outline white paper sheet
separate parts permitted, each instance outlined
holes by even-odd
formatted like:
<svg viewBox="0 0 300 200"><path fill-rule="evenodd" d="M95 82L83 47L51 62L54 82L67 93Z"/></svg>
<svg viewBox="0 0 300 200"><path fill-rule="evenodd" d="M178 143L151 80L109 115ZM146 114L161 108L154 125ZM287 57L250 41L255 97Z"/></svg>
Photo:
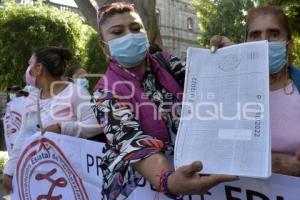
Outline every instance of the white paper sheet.
<svg viewBox="0 0 300 200"><path fill-rule="evenodd" d="M235 45L220 49L213 55L208 49L188 48L187 67L181 121L176 141L175 150L175 166L177 167L188 164L194 161L199 160L203 162L204 167L201 172L207 174L226 174L251 177L258 177L265 178L271 176L271 159L269 117L269 82L268 45L267 41L260 41Z"/></svg>

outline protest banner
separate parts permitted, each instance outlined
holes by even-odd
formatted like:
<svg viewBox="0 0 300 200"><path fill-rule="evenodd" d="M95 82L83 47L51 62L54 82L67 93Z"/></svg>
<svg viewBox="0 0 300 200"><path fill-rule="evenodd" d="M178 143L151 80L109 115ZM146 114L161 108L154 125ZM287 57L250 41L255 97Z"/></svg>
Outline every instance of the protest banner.
<svg viewBox="0 0 300 200"><path fill-rule="evenodd" d="M102 172L100 166L103 155L102 150L105 144L67 136L51 133L46 133L43 137L39 132L27 140L19 160L13 182L14 186L13 200L32 200L51 199L98 200L103 198L101 194L103 179ZM184 196L184 200L300 200L300 178L273 174L271 178L266 179L240 178L239 181L221 184L211 190L205 195ZM127 199L132 200L153 200L158 197L157 190L144 179L142 179L135 190ZM160 193L159 200L171 200Z"/></svg>
<svg viewBox="0 0 300 200"><path fill-rule="evenodd" d="M13 145L17 136L19 133L23 116L23 112L25 109L25 97L19 97L6 104L5 114L3 118L4 138L5 138L6 148L8 152L10 156L13 148Z"/></svg>

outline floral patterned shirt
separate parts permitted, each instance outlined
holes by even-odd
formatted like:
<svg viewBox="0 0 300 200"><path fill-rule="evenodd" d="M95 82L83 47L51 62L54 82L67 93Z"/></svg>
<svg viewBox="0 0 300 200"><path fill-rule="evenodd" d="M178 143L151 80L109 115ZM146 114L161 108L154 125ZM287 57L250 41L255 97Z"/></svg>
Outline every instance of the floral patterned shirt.
<svg viewBox="0 0 300 200"><path fill-rule="evenodd" d="M163 108L158 112L161 112L163 121L165 122L172 140L171 144L165 144L161 141L154 138L143 132L139 124L134 115L127 106L123 105L114 95L111 91L100 90L94 91L94 98L95 102L94 111L98 121L103 128L108 141L104 150L104 155L101 165L104 177L103 190L103 197L108 200L117 199L126 199L139 183L143 177L134 170L131 164L156 153L165 152L173 153L173 146L179 123L179 118L173 116L168 108L176 103L180 103L173 95L169 93L161 85L150 68L147 68L142 83L145 95L159 107ZM185 65L176 57L171 57L170 63L167 69L179 84L183 87L185 75ZM180 111L180 106L175 110L179 116ZM164 106L158 106L162 104Z"/></svg>

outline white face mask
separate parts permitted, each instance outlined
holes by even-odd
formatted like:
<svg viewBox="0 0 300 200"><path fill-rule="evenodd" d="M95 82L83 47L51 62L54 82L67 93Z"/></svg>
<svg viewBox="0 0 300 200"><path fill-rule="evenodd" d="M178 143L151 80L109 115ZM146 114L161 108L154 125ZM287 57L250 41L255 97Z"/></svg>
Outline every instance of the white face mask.
<svg viewBox="0 0 300 200"><path fill-rule="evenodd" d="M89 83L87 79L85 78L76 78L78 79L73 79L74 84L78 85L87 89L89 89Z"/></svg>
<svg viewBox="0 0 300 200"><path fill-rule="evenodd" d="M10 101L14 100L17 96L16 95L15 93L10 93L9 96Z"/></svg>

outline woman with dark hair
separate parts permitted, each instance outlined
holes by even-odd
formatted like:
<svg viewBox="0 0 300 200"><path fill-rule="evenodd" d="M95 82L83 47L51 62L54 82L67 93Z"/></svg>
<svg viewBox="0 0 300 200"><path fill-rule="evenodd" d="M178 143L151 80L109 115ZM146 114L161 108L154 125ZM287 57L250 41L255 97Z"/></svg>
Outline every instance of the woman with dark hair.
<svg viewBox="0 0 300 200"><path fill-rule="evenodd" d="M4 174L3 185L6 190L11 191L11 180L17 164L19 155L23 144L26 138L38 131L45 132L47 131L70 136L85 138L92 137L102 132L101 127L97 125L97 121L89 103L91 98L89 92L82 87L78 87L72 83L63 81L63 74L64 74L67 61L71 59L71 53L68 49L55 47L44 47L37 50L31 57L29 61L29 65L26 71L26 83L39 89L33 92L31 92L27 99L21 125L20 132L15 141L11 156L5 165L4 170Z"/></svg>
<svg viewBox="0 0 300 200"><path fill-rule="evenodd" d="M249 11L246 21L246 42L265 40L269 40L269 60L270 82L270 97L271 127L272 151L273 172L296 176L300 176L300 163L297 159L296 155L300 158L300 125L299 121L300 117L300 70L293 65L291 60L292 42L292 32L288 18L279 6L260 6ZM229 39L223 36L214 36L211 41L212 46L216 48L231 45Z"/></svg>
<svg viewBox="0 0 300 200"><path fill-rule="evenodd" d="M65 75L64 75L67 80L76 84L83 87L88 90L89 88L89 82L86 77L87 73L86 70L79 65L75 65L66 69Z"/></svg>
<svg viewBox="0 0 300 200"><path fill-rule="evenodd" d="M108 142L104 150L105 155L101 165L104 177L103 190L104 199L127 199L138 186L149 181L159 192L164 192L164 199L176 199L179 195L192 194L205 194L207 190L221 182L236 180L236 177L221 175L201 176L197 173L203 168L201 162L195 162L187 166L181 167L175 170L170 162L166 159L166 155L173 155L173 149L178 128L180 108L178 104L182 101L182 90L184 82L185 70L179 59L166 52L159 52L153 55L149 52L149 42L144 25L134 5L122 3L113 3L103 6L99 11L98 20L101 44L104 51L110 62L104 77L98 83L95 89L94 96L96 103L95 110L98 121L104 129ZM152 193L146 193L139 199L153 199ZM151 192L150 185L148 189Z"/></svg>

